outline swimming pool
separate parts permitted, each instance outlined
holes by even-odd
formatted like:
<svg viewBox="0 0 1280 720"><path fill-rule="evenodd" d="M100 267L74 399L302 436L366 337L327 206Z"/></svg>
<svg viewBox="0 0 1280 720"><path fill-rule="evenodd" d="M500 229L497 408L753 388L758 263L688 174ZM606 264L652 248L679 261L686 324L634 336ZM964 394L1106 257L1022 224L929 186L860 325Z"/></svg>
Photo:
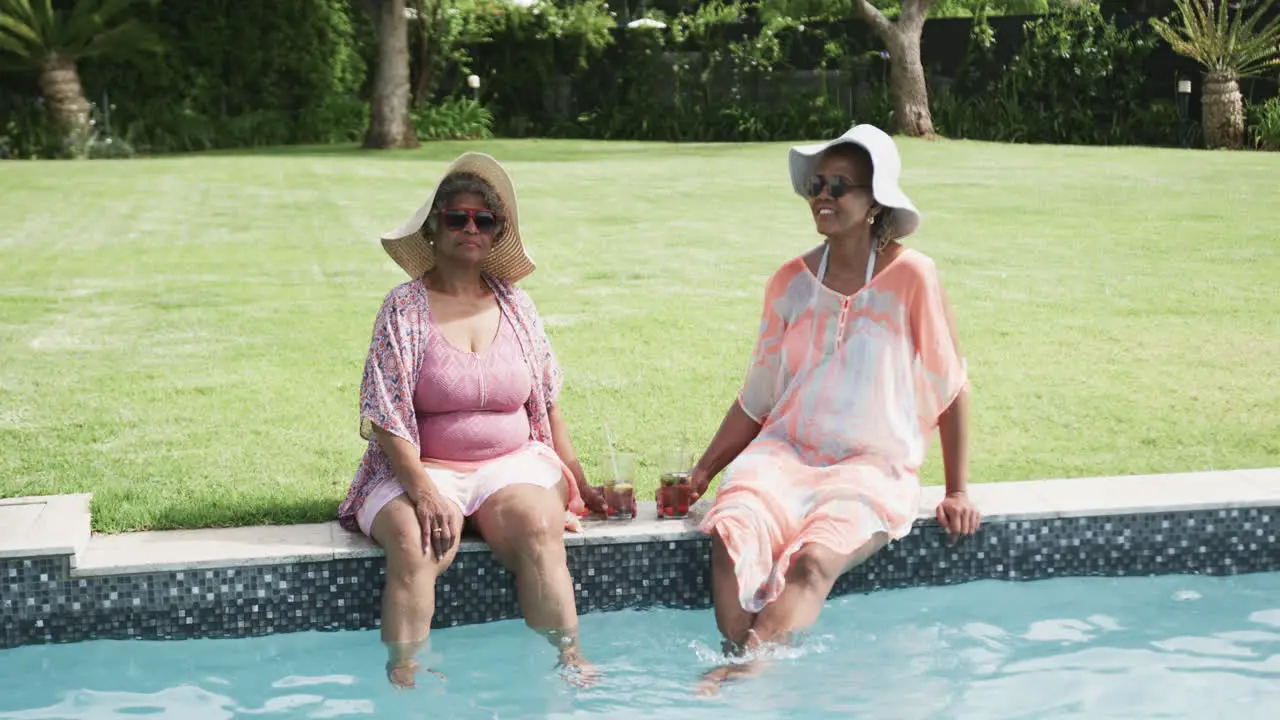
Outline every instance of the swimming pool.
<svg viewBox="0 0 1280 720"><path fill-rule="evenodd" d="M770 673L727 686L714 700L696 699L692 692L700 673L722 660L710 611L651 610L590 614L582 619L585 649L607 674L596 687L572 691L555 678L550 650L515 620L436 631L431 662L449 678L445 684L421 675L417 691L397 693L386 686L377 631L290 634L248 639L156 642L108 641L22 647L0 652L0 719L172 717L193 720L246 717L289 718L522 718L528 717L971 718L1276 718L1280 707L1280 572L1227 577L1069 578L1022 583L984 581L955 586L886 591L834 598L802 647L777 660Z"/></svg>

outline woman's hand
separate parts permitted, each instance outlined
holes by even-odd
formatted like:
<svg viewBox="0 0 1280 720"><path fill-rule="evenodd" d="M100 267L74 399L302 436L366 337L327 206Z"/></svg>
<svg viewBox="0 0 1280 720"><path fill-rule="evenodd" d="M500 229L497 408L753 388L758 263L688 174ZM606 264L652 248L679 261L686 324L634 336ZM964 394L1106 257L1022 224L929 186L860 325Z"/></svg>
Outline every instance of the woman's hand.
<svg viewBox="0 0 1280 720"><path fill-rule="evenodd" d="M439 562L452 546L461 529L462 517L456 506L440 494L425 471L419 456L418 448L409 441L391 434L375 425L374 432L392 467L395 476L405 490L406 495L413 504L420 524L424 553L431 552Z"/></svg>
<svg viewBox="0 0 1280 720"><path fill-rule="evenodd" d="M421 527L424 553L431 552L437 561L441 561L453 546L460 532L462 523L461 515L447 498L433 489L418 494L413 500L416 513Z"/></svg>
<svg viewBox="0 0 1280 720"><path fill-rule="evenodd" d="M577 481L579 491L587 508L593 513L607 516L607 506L603 488L590 486L583 475Z"/></svg>
<svg viewBox="0 0 1280 720"><path fill-rule="evenodd" d="M949 540L953 542L961 536L969 536L976 532L980 524L980 514L978 510L971 502L964 491L954 491L948 493L937 507L936 514L938 522L948 534Z"/></svg>

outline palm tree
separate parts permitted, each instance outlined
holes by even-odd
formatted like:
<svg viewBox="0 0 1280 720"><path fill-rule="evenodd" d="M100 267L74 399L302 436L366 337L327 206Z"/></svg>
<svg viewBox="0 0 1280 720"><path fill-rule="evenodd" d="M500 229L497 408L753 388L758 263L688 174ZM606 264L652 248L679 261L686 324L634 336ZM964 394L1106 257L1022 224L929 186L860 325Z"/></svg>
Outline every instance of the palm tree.
<svg viewBox="0 0 1280 720"><path fill-rule="evenodd" d="M1244 144L1244 109L1238 83L1239 78L1257 75L1280 64L1280 15L1261 27L1257 25L1267 13L1274 0L1263 0L1249 12L1238 6L1229 10L1229 2L1210 0L1176 0L1179 24L1175 27L1162 20L1152 19L1151 23L1155 30L1175 51L1196 61L1206 69L1202 92L1202 128L1206 147L1239 149Z"/></svg>
<svg viewBox="0 0 1280 720"><path fill-rule="evenodd" d="M54 10L51 0L0 0L0 63L40 72L41 91L46 105L64 137L85 131L88 125L90 107L81 84L77 66L78 60L94 57L125 57L141 52L158 50L160 46L157 36L130 14L132 6L141 2L153 4L158 0L78 0L70 10Z"/></svg>

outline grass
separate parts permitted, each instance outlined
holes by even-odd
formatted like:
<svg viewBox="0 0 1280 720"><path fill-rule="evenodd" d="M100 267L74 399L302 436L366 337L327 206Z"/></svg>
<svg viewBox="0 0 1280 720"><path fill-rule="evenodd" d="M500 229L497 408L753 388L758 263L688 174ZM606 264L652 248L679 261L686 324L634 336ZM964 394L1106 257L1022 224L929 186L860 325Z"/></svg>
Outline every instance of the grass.
<svg viewBox="0 0 1280 720"><path fill-rule="evenodd" d="M331 520L364 447L356 432L358 383L374 314L385 291L405 278L379 247L376 234L401 222L425 196L447 161L469 146L441 143L414 152L375 154L328 148L122 161L3 163L0 174L0 496L92 491L95 529L104 531ZM906 186L927 217L913 244L937 260L955 307L973 381L972 477L975 482L1275 465L1280 453L1280 204L1274 201L1280 154L904 142ZM589 474L601 477L607 422L621 450L637 452L647 465L642 492L653 486L657 457L684 434L699 448L710 438L740 381L758 322L763 281L778 264L816 243L802 202L788 192L784 145L686 146L495 140L477 146L507 162L518 183L525 233L540 268L525 284L542 311L568 377L562 402ZM942 480L936 440L924 479Z"/></svg>

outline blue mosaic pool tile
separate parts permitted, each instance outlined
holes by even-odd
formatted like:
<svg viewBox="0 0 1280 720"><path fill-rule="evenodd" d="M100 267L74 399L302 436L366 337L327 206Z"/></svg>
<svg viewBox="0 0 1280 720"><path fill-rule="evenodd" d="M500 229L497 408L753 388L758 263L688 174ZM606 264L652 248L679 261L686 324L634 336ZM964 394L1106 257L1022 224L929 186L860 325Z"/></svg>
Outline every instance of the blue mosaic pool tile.
<svg viewBox="0 0 1280 720"><path fill-rule="evenodd" d="M1192 573L1223 575L1280 569L1280 556L1273 541L1280 527L1280 510L1248 508L1176 513L1154 513L1136 516L1061 518L1031 523L1010 523L1014 530L1016 578L1029 580L1066 576L1139 576L1157 574Z"/></svg>
<svg viewBox="0 0 1280 720"><path fill-rule="evenodd" d="M432 627L445 627L509 619L520 617L513 578L491 553L470 552L459 555L453 564L437 581L437 610Z"/></svg>
<svg viewBox="0 0 1280 720"><path fill-rule="evenodd" d="M576 549L570 568L575 582L580 612L594 612L653 606L680 608L701 608L710 606L710 542L705 538L694 538L689 540L624 543L609 545L587 545Z"/></svg>
<svg viewBox="0 0 1280 720"><path fill-rule="evenodd" d="M70 569L70 556L51 557L10 560L0 560L0 623L7 625L10 621L42 617L56 611L67 603L69 598L64 580Z"/></svg>

